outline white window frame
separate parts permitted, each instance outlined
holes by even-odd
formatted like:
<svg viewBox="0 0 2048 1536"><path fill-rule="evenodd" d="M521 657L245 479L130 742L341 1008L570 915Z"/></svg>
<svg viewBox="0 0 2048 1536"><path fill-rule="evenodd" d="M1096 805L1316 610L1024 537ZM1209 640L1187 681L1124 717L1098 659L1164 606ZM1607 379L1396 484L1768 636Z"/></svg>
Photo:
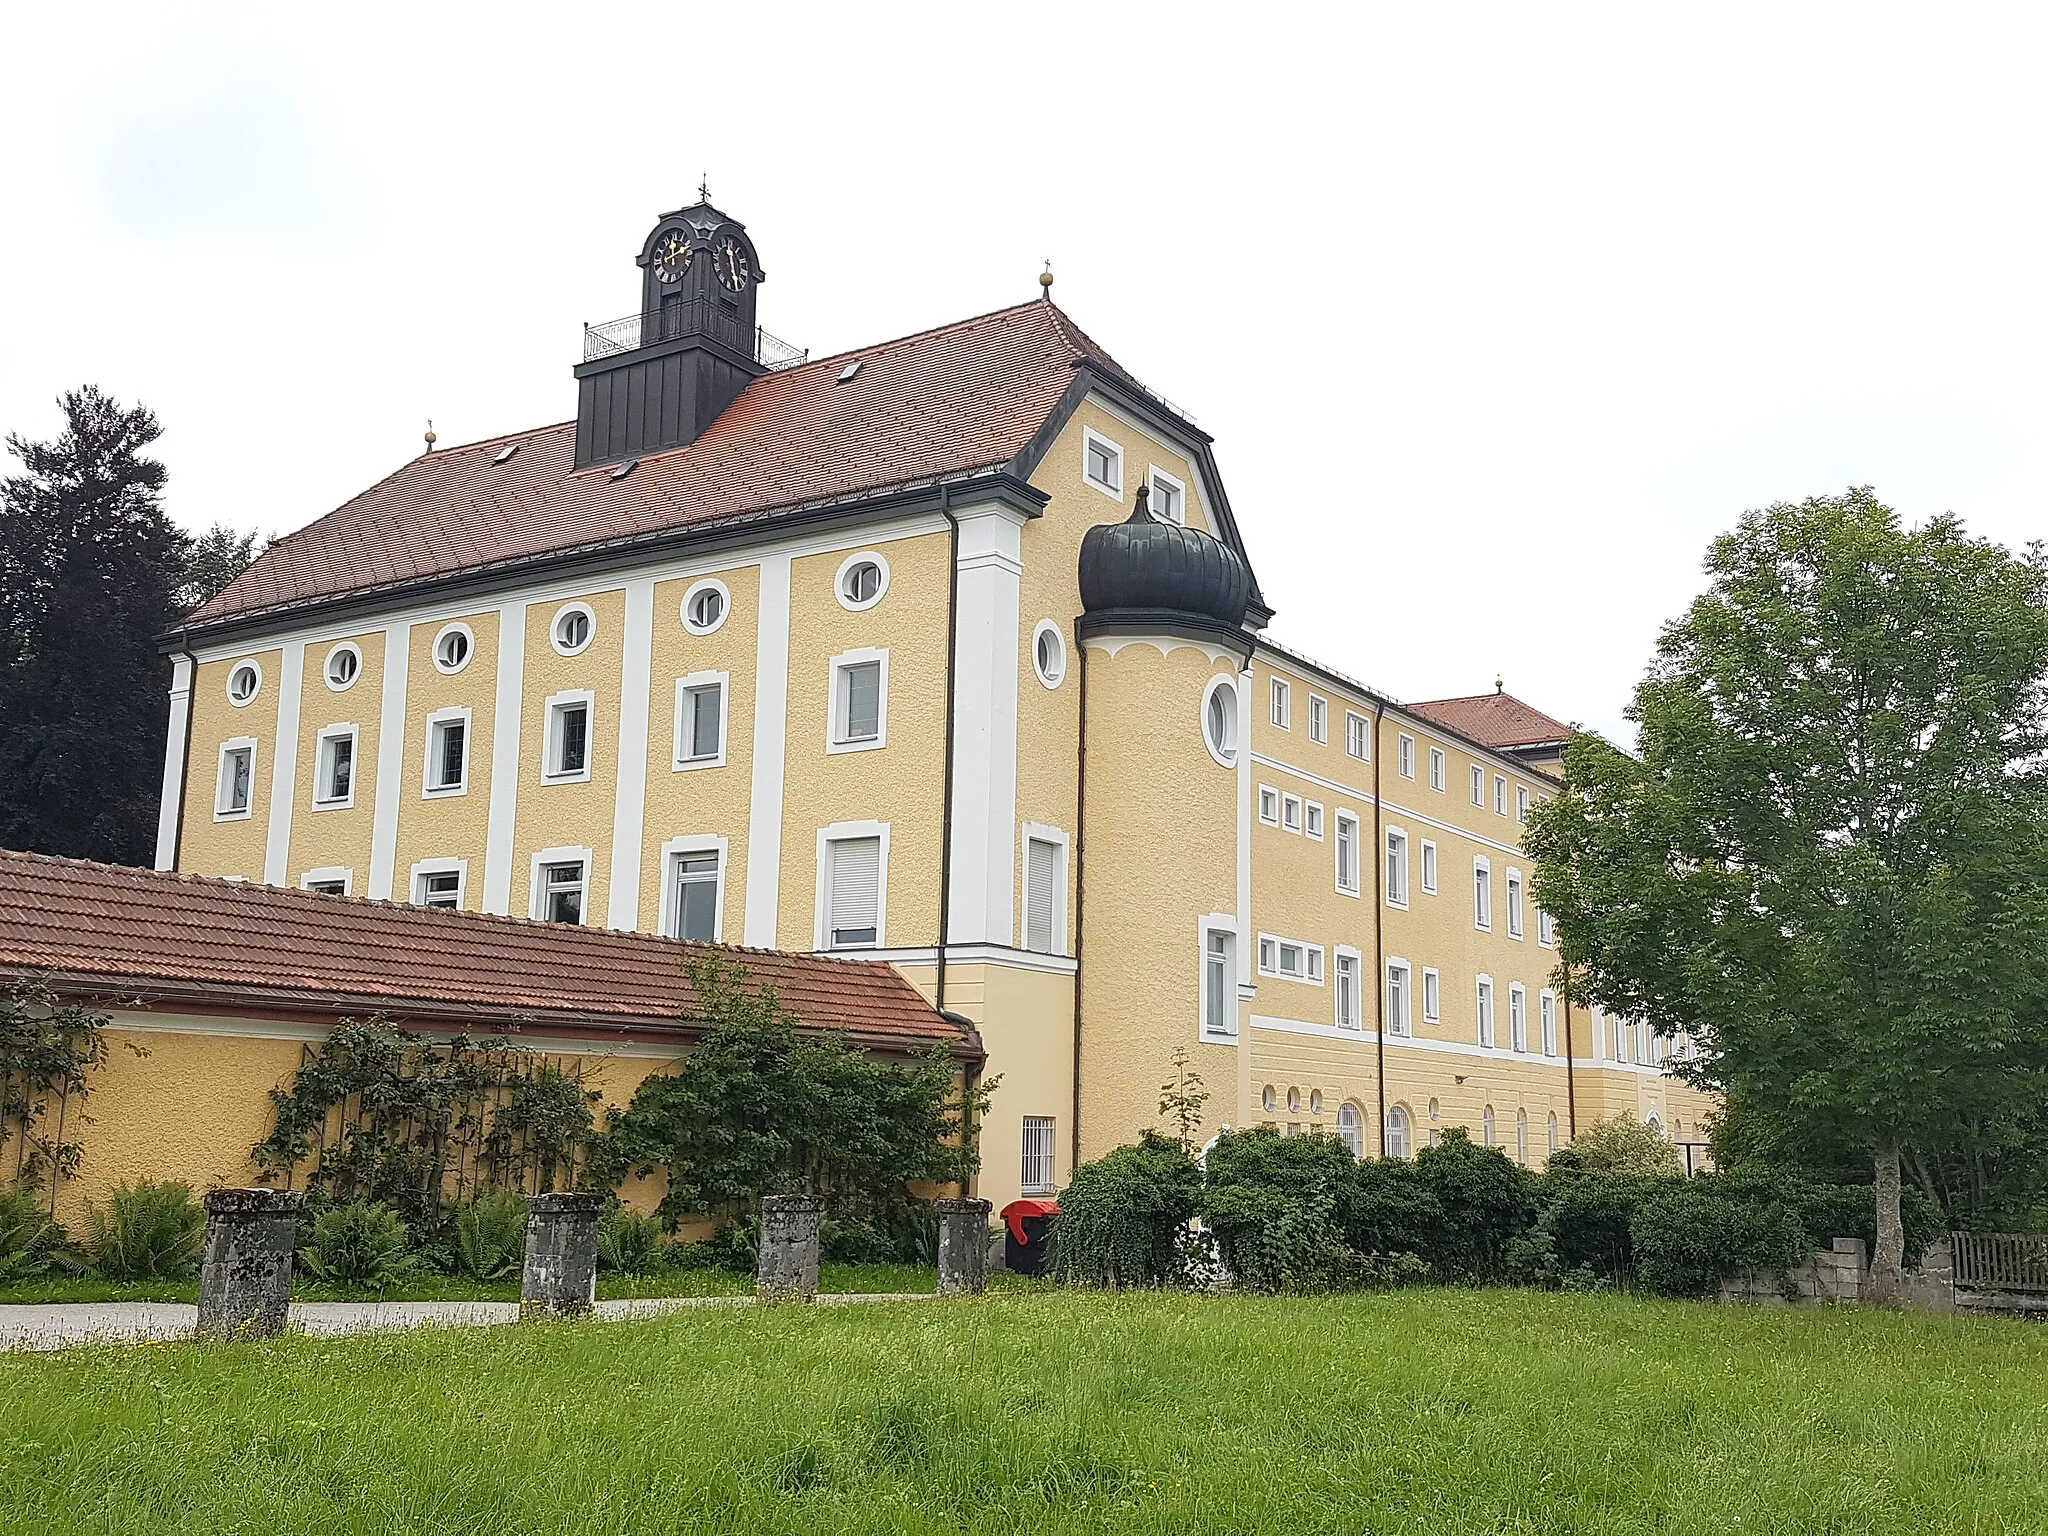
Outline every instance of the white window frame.
<svg viewBox="0 0 2048 1536"><path fill-rule="evenodd" d="M548 628L550 644L557 654L566 657L576 657L587 651L594 642L597 634L596 614L588 602L575 601L561 605L550 618ZM585 636L581 644L572 647L564 643L561 633L564 622L570 615L581 612L587 620Z"/></svg>
<svg viewBox="0 0 2048 1536"><path fill-rule="evenodd" d="M530 858L529 917L535 921L545 921L543 909L545 893L541 872L546 866L581 861L583 866L581 923L577 926L591 926L593 918L594 854L590 847L561 846L537 850Z"/></svg>
<svg viewBox="0 0 2048 1536"><path fill-rule="evenodd" d="M1427 1024L1439 1024L1441 1020L1441 974L1437 967L1423 967L1422 972L1421 1005L1421 1020Z"/></svg>
<svg viewBox="0 0 2048 1536"><path fill-rule="evenodd" d="M567 690L546 696L544 701L542 739L543 752L542 785L553 785L590 782L596 753L597 723L594 692L590 690ZM585 707L586 732L584 762L580 770L568 772L557 771L555 764L559 761L560 729L565 710L579 704Z"/></svg>
<svg viewBox="0 0 2048 1536"><path fill-rule="evenodd" d="M1324 840L1326 822L1324 805L1311 799L1304 802L1303 831L1305 836L1310 839L1320 841Z"/></svg>
<svg viewBox="0 0 2048 1536"><path fill-rule="evenodd" d="M1335 948L1331 972L1334 1016L1337 1027L1349 1030L1362 1030L1362 1006L1363 954L1358 948L1340 945ZM1349 968L1349 1005L1350 1017L1346 1018L1345 976L1347 964Z"/></svg>
<svg viewBox="0 0 2048 1536"><path fill-rule="evenodd" d="M1508 811L1507 792L1508 781L1504 776L1496 774L1493 779L1494 791L1494 814L1505 817Z"/></svg>
<svg viewBox="0 0 2048 1536"><path fill-rule="evenodd" d="M1055 1116L1021 1116L1020 1135L1020 1192L1026 1195L1043 1196L1052 1193L1056 1187L1057 1165L1057 1122ZM1043 1179L1035 1176L1042 1169Z"/></svg>
<svg viewBox="0 0 2048 1536"><path fill-rule="evenodd" d="M352 641L342 641L331 647L323 660L321 670L322 678L330 692L343 692L353 687L362 675L363 659L361 647ZM349 677L344 681L338 681L332 676L337 657L347 654L353 658L353 665Z"/></svg>
<svg viewBox="0 0 2048 1536"><path fill-rule="evenodd" d="M1269 679L1269 721L1276 729L1291 730L1291 684L1289 680L1273 675Z"/></svg>
<svg viewBox="0 0 2048 1536"><path fill-rule="evenodd" d="M1471 801L1472 805L1483 809L1485 802L1485 772L1483 766L1476 764L1470 765Z"/></svg>
<svg viewBox="0 0 2048 1536"><path fill-rule="evenodd" d="M425 908L423 883L427 876L454 874L457 878L455 908L439 908L434 910L466 910L468 859L443 857L420 860L411 865L406 887L410 904Z"/></svg>
<svg viewBox="0 0 2048 1536"><path fill-rule="evenodd" d="M874 608L886 597L891 585L892 573L888 559L877 550L865 549L849 555L842 561L835 574L833 588L835 597L842 608L850 612L865 612ZM872 564L877 567L880 579L876 592L866 600L855 600L846 593L845 586L847 575L860 564Z"/></svg>
<svg viewBox="0 0 2048 1536"><path fill-rule="evenodd" d="M1405 827L1389 826L1385 828L1385 837L1382 852L1384 861L1383 872L1386 905L1405 911L1409 906L1409 835Z"/></svg>
<svg viewBox="0 0 2048 1536"><path fill-rule="evenodd" d="M1027 821L1021 829L1018 854L1019 884L1017 903L1019 948L1029 952L1065 956L1072 955L1068 923L1068 891L1071 850L1069 837L1061 828ZM1037 952L1028 948L1029 856L1030 844L1034 839L1057 847L1053 902L1053 948Z"/></svg>
<svg viewBox="0 0 2048 1536"><path fill-rule="evenodd" d="M1236 1041L1237 1035L1238 978L1241 974L1238 924L1235 915L1212 913L1200 919L1198 925L1199 962L1198 999L1198 1031L1203 1039ZM1213 1010L1224 1022L1220 1026L1211 1024L1212 1004L1218 1001L1210 977L1210 938L1213 933L1224 937L1221 1007Z"/></svg>
<svg viewBox="0 0 2048 1536"><path fill-rule="evenodd" d="M889 690L889 650L885 648L860 648L841 653L830 659L828 673L828 716L827 753L832 754L877 750L887 746ZM846 739L841 675L850 668L869 663L879 663L876 733L872 738Z"/></svg>
<svg viewBox="0 0 2048 1536"><path fill-rule="evenodd" d="M1346 753L1357 761L1370 761L1370 717L1347 709L1346 714Z"/></svg>
<svg viewBox="0 0 2048 1536"><path fill-rule="evenodd" d="M1148 508L1156 519L1183 526L1187 526L1187 490L1183 481L1151 464L1148 468L1148 477L1151 494L1148 500ZM1159 489L1163 484L1174 493L1175 513L1162 514L1159 505Z"/></svg>
<svg viewBox="0 0 2048 1536"><path fill-rule="evenodd" d="M1497 1011L1498 997L1492 976L1482 973L1475 977L1475 1040L1481 1049L1494 1049L1497 1036Z"/></svg>
<svg viewBox="0 0 2048 1536"><path fill-rule="evenodd" d="M261 664L254 657L243 657L230 664L223 685L224 691L231 705L237 708L245 708L260 697L264 679ZM247 696L237 696L233 690L234 677L246 669L254 676L254 685Z"/></svg>
<svg viewBox="0 0 2048 1536"><path fill-rule="evenodd" d="M724 907L730 864L728 853L729 839L714 835L680 835L664 841L660 848L660 890L657 931L664 936L675 936L681 917L677 909L677 863L681 858L714 854L717 860L715 885L713 942L724 943Z"/></svg>
<svg viewBox="0 0 2048 1536"><path fill-rule="evenodd" d="M475 743L471 709L465 706L434 710L426 716L424 724L425 747L423 761L422 798L428 800L465 796L469 788ZM435 774L440 758L441 727L452 722L464 726L463 774L459 782L451 785L436 785Z"/></svg>
<svg viewBox="0 0 2048 1536"><path fill-rule="evenodd" d="M352 809L356 802L356 790L362 765L358 725L351 723L337 723L322 728L316 733L311 808L315 813ZM346 739L350 745L350 768L348 793L344 796L322 797L331 781L330 744Z"/></svg>
<svg viewBox="0 0 2048 1536"><path fill-rule="evenodd" d="M475 655L475 636L470 626L462 622L451 622L442 626L436 635L430 654L432 662L437 672L445 676L455 675L465 670ZM464 650L461 660L451 665L446 663L443 654L443 648L450 635L460 635L464 641Z"/></svg>
<svg viewBox="0 0 2048 1536"><path fill-rule="evenodd" d="M1200 722L1204 743L1213 760L1226 769L1235 770L1241 745L1243 711L1238 679L1233 676L1218 675L1211 680L1203 695ZM1210 734L1210 716L1214 702L1220 694L1228 698L1224 711L1229 738L1226 747L1220 748Z"/></svg>
<svg viewBox="0 0 2048 1536"><path fill-rule="evenodd" d="M1258 936L1258 971L1260 975L1307 985L1323 986L1327 980L1324 946L1296 938L1262 932ZM1289 949L1300 951L1302 968L1296 972L1286 971L1281 964L1283 952ZM1271 963L1267 963L1270 949Z"/></svg>
<svg viewBox="0 0 2048 1536"><path fill-rule="evenodd" d="M1033 630L1030 645L1030 656L1033 672L1040 684L1049 691L1056 690L1064 679L1067 669L1067 648L1064 633L1056 622L1049 618L1040 620ZM1057 668L1049 671L1041 662L1040 648L1049 635L1052 641Z"/></svg>
<svg viewBox="0 0 2048 1536"><path fill-rule="evenodd" d="M1311 741L1318 744L1328 744L1328 730L1329 700L1310 691L1307 697L1308 709L1308 736Z"/></svg>
<svg viewBox="0 0 2048 1536"><path fill-rule="evenodd" d="M1361 896L1362 877L1361 822L1356 814L1339 806L1335 812L1336 831L1333 854L1335 886L1337 892L1355 899ZM1351 859L1351 877L1348 885L1345 880L1344 854L1348 841Z"/></svg>
<svg viewBox="0 0 2048 1536"><path fill-rule="evenodd" d="M1084 426L1082 467L1084 482L1106 496L1121 502L1124 479L1124 451L1120 445L1093 428ZM1097 444L1108 451L1113 479L1098 478L1093 471L1093 455L1091 451Z"/></svg>
<svg viewBox="0 0 2048 1536"><path fill-rule="evenodd" d="M232 737L222 742L217 759L216 788L214 820L218 822L245 820L252 818L257 789L256 769L261 748L256 737ZM228 789L232 782L226 770L230 754L246 749L249 755L248 803L238 809L225 804Z"/></svg>
<svg viewBox="0 0 2048 1536"><path fill-rule="evenodd" d="M1395 1160L1408 1160L1415 1154L1413 1115L1404 1104L1396 1104L1388 1107L1386 1121L1382 1131L1382 1155ZM1399 1145L1396 1149L1395 1128L1399 1126Z"/></svg>
<svg viewBox="0 0 2048 1536"><path fill-rule="evenodd" d="M1555 933L1554 918L1539 902L1537 909L1537 941L1540 947L1555 948Z"/></svg>
<svg viewBox="0 0 2048 1536"><path fill-rule="evenodd" d="M1527 992L1525 985L1517 981L1509 984L1510 1050L1517 1054L1528 1054Z"/></svg>
<svg viewBox="0 0 2048 1536"><path fill-rule="evenodd" d="M353 896L353 871L348 867L328 866L309 869L302 873L298 888L302 891L311 891L316 884L340 883L342 887L341 896L348 897Z"/></svg>
<svg viewBox="0 0 2048 1536"><path fill-rule="evenodd" d="M1364 1154L1364 1115L1357 1105L1347 1101L1339 1105L1336 1118L1337 1135L1354 1158L1361 1159Z"/></svg>
<svg viewBox="0 0 2048 1536"><path fill-rule="evenodd" d="M1529 791L1526 786L1517 784L1515 788L1516 804L1516 814L1518 823L1524 824L1528 822L1530 811L1530 802Z"/></svg>
<svg viewBox="0 0 2048 1536"><path fill-rule="evenodd" d="M1505 892L1507 904L1507 936L1516 941L1522 941L1525 936L1524 883L1521 871L1511 865L1505 872Z"/></svg>
<svg viewBox="0 0 2048 1536"><path fill-rule="evenodd" d="M1557 999L1554 991L1546 987L1539 992L1539 1029L1542 1054L1548 1058L1556 1058L1559 1054L1559 1036L1557 1024Z"/></svg>
<svg viewBox="0 0 2048 1536"><path fill-rule="evenodd" d="M1430 786L1436 793L1444 793L1447 788L1447 760L1444 749L1433 746L1429 749L1430 755Z"/></svg>
<svg viewBox="0 0 2048 1536"><path fill-rule="evenodd" d="M890 869L891 823L868 820L834 823L819 829L817 836L814 926L814 948L820 952L868 954L887 947L887 903ZM876 940L872 946L835 949L829 944L831 843L861 838L879 838L876 902Z"/></svg>
<svg viewBox="0 0 2048 1536"><path fill-rule="evenodd" d="M1386 1015L1387 1033L1390 1038L1412 1038L1415 1008L1413 968L1403 956L1389 956L1385 963L1385 973L1382 979L1383 993L1386 1000ZM1396 975L1401 979L1397 993ZM1400 1007L1394 1005L1398 994Z"/></svg>
<svg viewBox="0 0 2048 1536"><path fill-rule="evenodd" d="M694 636L707 636L720 630L732 614L732 599L730 589L722 580L708 577L692 582L686 590L679 606L679 618L686 632ZM715 590L721 601L718 617L710 624L699 624L692 618L692 610L701 594Z"/></svg>
<svg viewBox="0 0 2048 1536"><path fill-rule="evenodd" d="M676 679L672 769L677 772L726 766L729 740L730 673L725 671L700 671ZM718 745L715 753L699 757L688 756L685 749L688 742L688 702L695 691L716 688L718 695Z"/></svg>
<svg viewBox="0 0 2048 1536"><path fill-rule="evenodd" d="M1436 842L1430 839L1421 839L1418 861L1419 888L1423 894L1434 896L1439 892L1439 851Z"/></svg>
<svg viewBox="0 0 2048 1536"><path fill-rule="evenodd" d="M1475 855L1473 862L1474 925L1478 931L1493 932L1493 910L1490 860L1484 855Z"/></svg>
<svg viewBox="0 0 2048 1536"><path fill-rule="evenodd" d="M1280 791L1274 786L1260 784L1258 788L1259 820L1266 825L1276 827L1280 826Z"/></svg>
<svg viewBox="0 0 2048 1536"><path fill-rule="evenodd" d="M1288 792L1283 792L1281 798L1281 825L1283 830L1299 835L1303 829L1303 814L1304 802L1301 796Z"/></svg>
<svg viewBox="0 0 2048 1536"><path fill-rule="evenodd" d="M1415 737L1405 732L1397 734L1397 769L1401 777L1412 781L1415 777Z"/></svg>

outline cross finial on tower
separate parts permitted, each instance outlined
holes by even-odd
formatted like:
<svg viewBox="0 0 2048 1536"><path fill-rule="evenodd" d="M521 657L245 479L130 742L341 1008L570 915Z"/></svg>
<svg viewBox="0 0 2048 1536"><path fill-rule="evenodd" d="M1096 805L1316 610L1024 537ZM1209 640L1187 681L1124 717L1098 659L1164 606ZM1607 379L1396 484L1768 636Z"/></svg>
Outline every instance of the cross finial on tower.
<svg viewBox="0 0 2048 1536"><path fill-rule="evenodd" d="M708 173L703 173L700 177L699 197L701 203L708 205L709 200L708 187Z"/></svg>

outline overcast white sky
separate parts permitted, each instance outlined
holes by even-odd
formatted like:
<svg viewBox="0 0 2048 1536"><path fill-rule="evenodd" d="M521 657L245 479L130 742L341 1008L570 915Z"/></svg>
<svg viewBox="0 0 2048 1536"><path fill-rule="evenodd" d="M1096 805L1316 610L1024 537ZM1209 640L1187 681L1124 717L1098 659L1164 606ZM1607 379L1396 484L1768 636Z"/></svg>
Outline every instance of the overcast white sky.
<svg viewBox="0 0 2048 1536"><path fill-rule="evenodd" d="M281 532L302 526L417 452L429 416L445 445L568 417L580 326L637 304L635 251L657 213L689 202L701 172L763 253L762 322L818 356L1026 300L1050 255L1060 302L1119 359L1210 430L1281 639L1408 699L1507 687L1556 714L1614 732L1659 626L1697 592L1703 547L1746 507L1869 483L1913 520L1953 509L1977 532L2018 545L2048 531L2048 256L2043 201L2048 13L2039 7L1079 6L1040 0L1004 7L575 5L11 6L0 19L0 140L11 150L0 214L0 429L52 433L57 391L90 380L160 413L176 518Z"/></svg>

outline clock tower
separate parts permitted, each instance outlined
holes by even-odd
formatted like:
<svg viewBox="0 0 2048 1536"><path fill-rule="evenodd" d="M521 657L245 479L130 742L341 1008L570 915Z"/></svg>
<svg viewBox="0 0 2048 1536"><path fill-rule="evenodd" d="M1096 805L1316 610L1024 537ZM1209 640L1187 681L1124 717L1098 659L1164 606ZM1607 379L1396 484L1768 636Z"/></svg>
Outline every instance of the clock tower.
<svg viewBox="0 0 2048 1536"><path fill-rule="evenodd" d="M765 274L743 225L714 207L702 194L696 205L661 216L635 258L642 272L639 312L586 330L583 360L574 370L579 386L575 467L622 461L693 442L767 366L760 360L761 339L756 320L756 291Z"/></svg>

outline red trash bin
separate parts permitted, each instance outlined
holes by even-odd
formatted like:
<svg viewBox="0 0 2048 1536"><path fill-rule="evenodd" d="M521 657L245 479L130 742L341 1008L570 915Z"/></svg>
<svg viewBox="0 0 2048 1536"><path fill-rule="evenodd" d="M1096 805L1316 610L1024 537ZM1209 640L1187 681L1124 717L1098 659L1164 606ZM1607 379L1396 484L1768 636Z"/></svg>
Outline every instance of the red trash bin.
<svg viewBox="0 0 2048 1536"><path fill-rule="evenodd" d="M1047 1253L1047 1240L1053 1222L1060 1210L1056 1200L1040 1198L1025 1198L1010 1202L999 1213L1006 1227L1005 1266L1013 1272L1031 1276L1044 1275Z"/></svg>

